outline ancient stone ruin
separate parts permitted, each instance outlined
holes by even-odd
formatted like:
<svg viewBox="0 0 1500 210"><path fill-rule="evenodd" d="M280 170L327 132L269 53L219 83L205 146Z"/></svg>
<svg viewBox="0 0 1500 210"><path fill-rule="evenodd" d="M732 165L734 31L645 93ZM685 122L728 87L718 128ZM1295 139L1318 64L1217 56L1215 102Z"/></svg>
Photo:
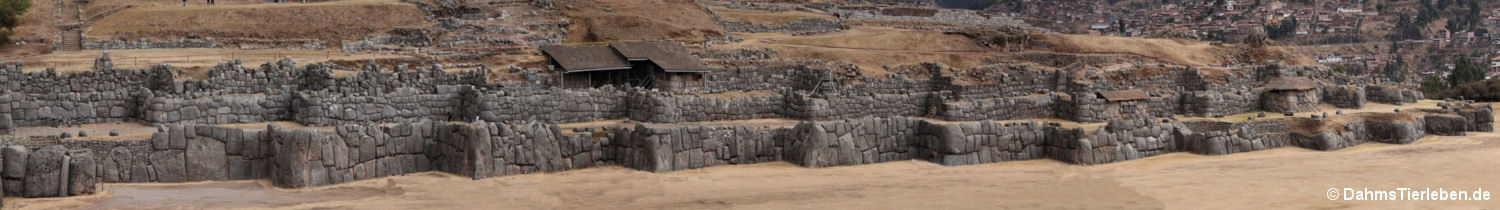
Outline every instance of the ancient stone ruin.
<svg viewBox="0 0 1500 210"><path fill-rule="evenodd" d="M703 75L702 88L692 91L665 91L624 87L560 88L554 76L538 76L523 84L491 82L486 72L444 73L439 66L421 67L365 65L351 74L335 75L330 64L298 64L290 59L247 67L235 60L213 67L204 78L191 78L165 63L146 69L115 69L105 54L90 72L23 71L22 63L7 63L0 72L0 133L18 133L0 149L0 183L6 196L48 197L90 194L99 182L176 182L265 179L281 187L309 187L436 170L476 178L545 172L614 165L655 172L780 161L808 167L842 166L904 160L923 160L952 166L1023 160L1048 159L1077 164L1104 164L1176 152L1219 155L1291 146L1331 151L1368 142L1407 144L1427 135L1462 135L1470 131L1491 132L1493 108L1460 101L1444 102L1440 108L1350 113L1330 109L1358 109L1370 103L1400 104L1418 102L1422 93L1400 85L1352 77L1325 69L1268 63L1229 71L1165 66L1114 71L1012 69L991 71L987 82L961 82L935 64L927 77L844 77L835 66L813 61L712 69ZM32 128L61 128L116 122L137 123L149 132L94 132L86 136L18 135ZM1244 121L1226 116L1258 112L1263 114Z"/></svg>

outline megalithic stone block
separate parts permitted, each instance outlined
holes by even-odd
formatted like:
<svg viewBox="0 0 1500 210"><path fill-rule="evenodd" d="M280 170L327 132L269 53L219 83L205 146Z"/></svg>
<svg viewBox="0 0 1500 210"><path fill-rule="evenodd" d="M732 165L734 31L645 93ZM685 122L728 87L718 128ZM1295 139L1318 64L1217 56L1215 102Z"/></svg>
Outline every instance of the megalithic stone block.
<svg viewBox="0 0 1500 210"><path fill-rule="evenodd" d="M0 135L10 134L15 126L16 127L12 118L12 114L8 113L3 113L5 114L0 114Z"/></svg>
<svg viewBox="0 0 1500 210"><path fill-rule="evenodd" d="M3 169L0 169L0 174L3 174L3 178L16 178L14 179L24 178L26 174L26 163L30 153L28 149L20 145L12 145L0 149L0 152L3 152Z"/></svg>
<svg viewBox="0 0 1500 210"><path fill-rule="evenodd" d="M153 152L147 157L151 167L151 171L154 175L155 181L160 182L183 182L187 181L185 166L184 155L183 150L162 150Z"/></svg>
<svg viewBox="0 0 1500 210"><path fill-rule="evenodd" d="M24 197L54 197L63 195L60 186L65 186L63 179L65 175L64 166L65 149L60 145L51 145L37 150L28 157L26 163L26 175L24 179Z"/></svg>
<svg viewBox="0 0 1500 210"><path fill-rule="evenodd" d="M24 195L24 179L26 176L26 164L29 157L30 151L23 146L17 145L13 145L0 149L4 153L3 164L3 186L4 194L19 196Z"/></svg>
<svg viewBox="0 0 1500 210"><path fill-rule="evenodd" d="M226 156L225 155L224 143L218 141L210 138L192 138L188 143L186 154L186 172L188 181L214 181L227 180L228 176Z"/></svg>

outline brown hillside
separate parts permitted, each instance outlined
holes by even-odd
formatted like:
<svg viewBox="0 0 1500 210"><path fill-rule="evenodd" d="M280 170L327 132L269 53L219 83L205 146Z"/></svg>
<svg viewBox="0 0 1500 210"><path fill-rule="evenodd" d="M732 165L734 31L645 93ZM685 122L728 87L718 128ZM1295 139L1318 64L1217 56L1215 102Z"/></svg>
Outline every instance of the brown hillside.
<svg viewBox="0 0 1500 210"><path fill-rule="evenodd" d="M567 39L570 43L622 40L645 40L674 39L703 40L705 36L716 36L724 34L722 28L718 26L702 7L690 0L564 0L557 3L572 23Z"/></svg>
<svg viewBox="0 0 1500 210"><path fill-rule="evenodd" d="M128 9L106 17L93 24L87 34L92 37L157 38L202 37L256 39L320 39L336 45L338 40L359 39L369 34L385 32L394 28L420 27L430 23L425 22L424 13L414 5L383 0L367 0L363 1L343 1L305 4L271 4L225 5L210 7L193 7L181 8L165 7Z"/></svg>
<svg viewBox="0 0 1500 210"><path fill-rule="evenodd" d="M803 19L822 19L833 20L834 17L827 15L801 11L793 11L771 12L754 10L723 8L713 8L720 16L723 20L742 22L753 24L781 25Z"/></svg>
<svg viewBox="0 0 1500 210"><path fill-rule="evenodd" d="M1254 48L1241 45L1230 45L1218 46L1208 42L1170 39L1155 39L1124 37L1098 36L1055 34L1040 34L1035 36L1044 44L1043 48L1052 51L1067 53L1094 54L1123 54L1134 55L1151 58L1171 63L1187 65L1206 66L1220 65L1226 63L1254 63L1265 60L1286 62L1291 64L1306 65L1316 65L1306 58L1294 55L1279 47Z"/></svg>

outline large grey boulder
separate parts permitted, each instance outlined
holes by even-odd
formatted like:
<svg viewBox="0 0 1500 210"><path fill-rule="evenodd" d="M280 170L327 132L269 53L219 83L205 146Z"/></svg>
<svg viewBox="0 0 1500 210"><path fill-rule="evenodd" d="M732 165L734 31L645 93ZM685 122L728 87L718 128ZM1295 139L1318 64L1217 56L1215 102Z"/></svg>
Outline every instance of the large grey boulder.
<svg viewBox="0 0 1500 210"><path fill-rule="evenodd" d="M218 141L210 138L195 138L189 140L186 155L186 169L188 181L204 181L227 180L226 158L225 156L224 143Z"/></svg>
<svg viewBox="0 0 1500 210"><path fill-rule="evenodd" d="M164 151L157 151L153 152L148 156L148 160L151 166L151 170L154 174L157 182L182 182L187 181L184 158L184 152L180 150L168 150Z"/></svg>
<svg viewBox="0 0 1500 210"><path fill-rule="evenodd" d="M30 151L23 146L17 145L12 145L0 149L0 152L4 152L3 165L3 178L24 178L26 174L26 162L29 155Z"/></svg>
<svg viewBox="0 0 1500 210"><path fill-rule="evenodd" d="M97 171L93 154L87 150L75 153L69 156L69 170L67 182L67 196L94 194L98 181Z"/></svg>
<svg viewBox="0 0 1500 210"><path fill-rule="evenodd" d="M178 126L170 130L170 134L169 147L172 149L186 149L187 139L190 138L196 138L197 135L194 128L196 126Z"/></svg>
<svg viewBox="0 0 1500 210"><path fill-rule="evenodd" d="M129 166L129 182L142 183L147 182L151 182L155 176L153 171L154 169L147 165L143 164L135 164Z"/></svg>
<svg viewBox="0 0 1500 210"><path fill-rule="evenodd" d="M66 173L64 169L64 159L66 150L60 145L54 145L41 148L30 155L27 160L24 197L57 197L63 195L59 186L63 185L63 180Z"/></svg>
<svg viewBox="0 0 1500 210"><path fill-rule="evenodd" d="M170 145L170 140L171 132L163 128L159 127L157 133L152 134L150 141L151 145L152 145L152 149L157 150L165 150L170 148L169 143Z"/></svg>
<svg viewBox="0 0 1500 210"><path fill-rule="evenodd" d="M26 176L26 162L29 157L30 151L23 146L13 145L0 149L4 153L3 164L3 179L4 194L13 195L24 195L24 179Z"/></svg>
<svg viewBox="0 0 1500 210"><path fill-rule="evenodd" d="M10 134L12 128L16 127L12 119L12 115L8 113L6 114L0 114L0 134Z"/></svg>

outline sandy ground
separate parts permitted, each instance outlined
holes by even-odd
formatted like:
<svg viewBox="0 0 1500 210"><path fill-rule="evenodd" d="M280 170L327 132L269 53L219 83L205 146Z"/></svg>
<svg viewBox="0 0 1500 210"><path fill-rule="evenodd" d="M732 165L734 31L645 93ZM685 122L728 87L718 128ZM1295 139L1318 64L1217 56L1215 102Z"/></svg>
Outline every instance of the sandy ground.
<svg viewBox="0 0 1500 210"><path fill-rule="evenodd" d="M720 167L655 174L618 167L607 167L476 180L435 172L368 180L339 185L302 189L268 188L264 181L243 181L172 184L104 184L102 193L82 197L37 199L5 198L6 208L23 209L177 209L181 208L326 209L859 209L1080 209L1222 209L1348 209L1498 209L1500 202L1491 201L1329 201L1325 193L1331 188L1393 189L1400 187L1468 190L1500 188L1500 179L1493 179L1500 167L1492 167L1500 157L1500 133L1470 133L1470 137L1430 136L1410 145L1370 143L1338 151L1326 152L1291 147L1254 152L1217 156L1174 153L1125 162L1091 166L1077 166L1050 160L1023 161L951 167L920 161L899 161L867 165L812 169L782 162Z"/></svg>
<svg viewBox="0 0 1500 210"><path fill-rule="evenodd" d="M107 123L87 124L69 127L56 127L44 126L22 127L14 129L10 135L17 136L55 136L64 133L68 133L72 136L67 140L100 140L113 141L117 140L121 141L149 139L151 135L157 131L155 127L150 126L134 122L121 122L119 123ZM108 136L110 130L119 131L120 136ZM80 130L89 135L85 137L80 137L77 135Z"/></svg>

